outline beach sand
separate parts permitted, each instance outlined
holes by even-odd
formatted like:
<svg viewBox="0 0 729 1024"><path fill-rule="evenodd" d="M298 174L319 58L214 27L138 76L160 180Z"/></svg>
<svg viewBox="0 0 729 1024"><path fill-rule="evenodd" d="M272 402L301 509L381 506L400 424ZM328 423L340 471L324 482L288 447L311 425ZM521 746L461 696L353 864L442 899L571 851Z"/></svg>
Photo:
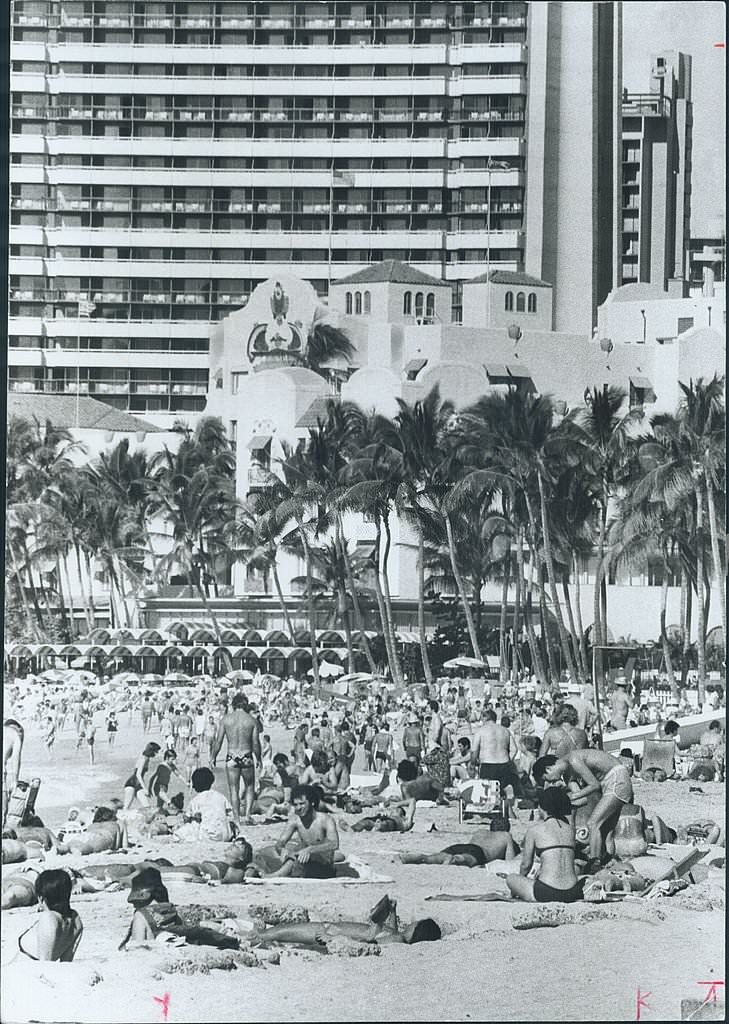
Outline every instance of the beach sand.
<svg viewBox="0 0 729 1024"><path fill-rule="evenodd" d="M76 896L72 902L84 921L84 935L73 965L13 961L18 933L33 922L34 909L18 909L2 915L2 1021L163 1022L165 997L169 1022L312 1020L332 1021L523 1020L636 1020L637 997L649 992L641 1019L679 1020L682 999L703 999L707 989L697 982L724 978L724 871L712 868L685 894L646 903L634 900L606 908L601 919L531 930L514 930L512 920L526 910L519 904L425 901L438 892L473 893L505 890L503 881L479 869L403 865L396 856L402 851L434 852L455 841L467 842L474 825L458 825L456 806L419 809L415 830L407 835L341 832L341 848L362 858L393 883L370 884L292 881L283 885L210 886L172 882L169 895L174 903L224 904L242 918L253 904L306 906L311 920L365 920L369 910L385 892L396 898L402 922L433 916L444 930L441 942L384 948L379 956L347 957L295 951L283 951L280 964L188 975L163 971L164 962L200 955L190 948L116 951L132 915L124 892ZM36 808L49 826L59 826L70 804L88 805L121 793L121 786L143 744L139 721L130 726L124 713L115 749L108 751L105 732L99 731L97 765L91 776L85 749L77 754L71 727L61 734L54 753L53 776L35 728L29 730L22 776L44 778ZM689 783L648 784L636 781L636 800L675 827L706 817L725 823L724 785L701 784L702 793L689 793ZM162 856L175 862L214 857L216 844L183 844L157 837L124 854L99 855L86 862ZM247 827L243 832L256 848L279 837L283 825ZM289 750L291 734L271 727L274 750ZM526 811L512 829L519 840L529 819ZM80 865L84 858L63 857L61 862ZM218 768L218 785L225 791L223 774ZM3 876L15 869L4 865Z"/></svg>

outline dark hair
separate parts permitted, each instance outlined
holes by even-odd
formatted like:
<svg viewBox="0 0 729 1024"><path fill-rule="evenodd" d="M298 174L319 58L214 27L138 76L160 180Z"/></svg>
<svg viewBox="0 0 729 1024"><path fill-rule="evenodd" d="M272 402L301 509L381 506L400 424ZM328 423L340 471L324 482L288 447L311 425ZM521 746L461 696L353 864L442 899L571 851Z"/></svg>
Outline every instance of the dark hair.
<svg viewBox="0 0 729 1024"><path fill-rule="evenodd" d="M714 731L721 731L721 725L718 721L714 720L709 724L709 730Z"/></svg>
<svg viewBox="0 0 729 1024"><path fill-rule="evenodd" d="M419 921L414 924L410 940L410 944L425 941L435 941L440 939L442 934L440 927L433 919L428 918Z"/></svg>
<svg viewBox="0 0 729 1024"><path fill-rule="evenodd" d="M558 718L559 724L567 722L567 723L573 725L577 725L579 717L577 712L573 705L568 703L563 705L559 713Z"/></svg>
<svg viewBox="0 0 729 1024"><path fill-rule="evenodd" d="M116 813L110 808L103 806L98 807L93 816L92 823L102 823L116 820Z"/></svg>
<svg viewBox="0 0 729 1024"><path fill-rule="evenodd" d="M192 785L196 792L200 793L210 790L215 780L213 772L208 767L202 767L193 771L191 778Z"/></svg>
<svg viewBox="0 0 729 1024"><path fill-rule="evenodd" d="M248 700L245 694L241 693L236 693L233 697L231 703L231 707L234 709L242 708L247 711L248 707Z"/></svg>
<svg viewBox="0 0 729 1024"><path fill-rule="evenodd" d="M322 750L314 750L312 754L310 761L311 766L318 772L322 772L328 768L329 760L327 754Z"/></svg>
<svg viewBox="0 0 729 1024"><path fill-rule="evenodd" d="M464 736L457 739L457 743L463 745L467 749L471 749L471 742L469 738Z"/></svg>
<svg viewBox="0 0 729 1024"><path fill-rule="evenodd" d="M70 905L70 898L72 890L72 881L70 875L63 869L43 870L38 876L35 882L35 892L39 902L42 898L49 909L57 912L64 916L70 916L72 912Z"/></svg>
<svg viewBox="0 0 729 1024"><path fill-rule="evenodd" d="M167 749L163 756L163 760L173 760L177 758L176 750L172 749ZM190 738L196 738L195 736Z"/></svg>
<svg viewBox="0 0 729 1024"><path fill-rule="evenodd" d="M231 866L241 869L248 867L253 858L253 849L250 843L241 836L236 839L233 844L238 853L238 856Z"/></svg>
<svg viewBox="0 0 729 1024"><path fill-rule="evenodd" d="M532 775L537 786L542 786L544 782L544 776L547 769L557 763L557 757L551 753L540 757L536 760L532 768Z"/></svg>
<svg viewBox="0 0 729 1024"><path fill-rule="evenodd" d="M405 782L409 782L415 780L418 774L417 766L412 762L406 759L399 761L397 769L397 778Z"/></svg>
<svg viewBox="0 0 729 1024"><path fill-rule="evenodd" d="M170 799L169 803L179 811L183 811L184 801L184 794L180 792Z"/></svg>
<svg viewBox="0 0 729 1024"><path fill-rule="evenodd" d="M430 700L429 702L429 706L431 710L436 714L439 710L439 703L435 700Z"/></svg>
<svg viewBox="0 0 729 1024"><path fill-rule="evenodd" d="M321 791L319 787L303 784L297 784L291 788L291 803L293 804L295 800L302 797L306 799L315 810L318 809Z"/></svg>
<svg viewBox="0 0 729 1024"><path fill-rule="evenodd" d="M497 716L494 710L489 707L484 710L483 714L483 718L488 721L497 722Z"/></svg>
<svg viewBox="0 0 729 1024"><path fill-rule="evenodd" d="M679 731L679 727L678 723L673 720L669 720L664 727L664 735L676 735Z"/></svg>
<svg viewBox="0 0 729 1024"><path fill-rule="evenodd" d="M145 747L142 752L144 757L152 757L156 755L161 749L160 745L155 742L149 742Z"/></svg>
<svg viewBox="0 0 729 1024"><path fill-rule="evenodd" d="M507 715L502 715L501 721L500 723L502 727L507 728L511 727L511 718Z"/></svg>
<svg viewBox="0 0 729 1024"><path fill-rule="evenodd" d="M319 737L320 735L320 731L318 727L314 727L313 729L312 727L311 734L310 732L311 737Z"/></svg>
<svg viewBox="0 0 729 1024"><path fill-rule="evenodd" d="M490 821L490 832L504 832L510 830L509 822L508 819L502 816L495 816Z"/></svg>
<svg viewBox="0 0 729 1024"><path fill-rule="evenodd" d="M628 747L620 749L620 757L632 759L634 755L632 749Z"/></svg>
<svg viewBox="0 0 729 1024"><path fill-rule="evenodd" d="M567 822L572 810L572 805L566 791L561 787L555 786L551 786L544 789L540 794L538 798L538 804L541 809L546 812L548 816Z"/></svg>
<svg viewBox="0 0 729 1024"><path fill-rule="evenodd" d="M288 765L289 761L287 756L282 753L277 753L272 760L274 764L279 765Z"/></svg>

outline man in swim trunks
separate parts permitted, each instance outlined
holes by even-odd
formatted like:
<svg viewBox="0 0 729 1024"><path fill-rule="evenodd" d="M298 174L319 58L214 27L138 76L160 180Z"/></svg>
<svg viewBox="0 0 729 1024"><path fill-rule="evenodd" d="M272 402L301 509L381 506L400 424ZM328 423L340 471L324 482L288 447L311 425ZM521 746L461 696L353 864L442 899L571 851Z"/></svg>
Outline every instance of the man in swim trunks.
<svg viewBox="0 0 729 1024"><path fill-rule="evenodd" d="M4 826L7 813L9 800L17 784L19 777L24 736L24 731L21 725L16 720L8 718L3 721L3 769L2 792L2 822Z"/></svg>
<svg viewBox="0 0 729 1024"><path fill-rule="evenodd" d="M330 878L335 877L334 864L334 854L339 848L339 837L334 816L318 810L319 794L314 786L298 785L292 788L291 797L294 813L274 850L281 860L281 866L274 870L264 872L269 877ZM300 840L301 848L296 853L285 848L295 835Z"/></svg>
<svg viewBox="0 0 729 1024"><path fill-rule="evenodd" d="M577 793L570 793L570 799L573 804L585 802L583 798L600 793L600 798L591 813L586 824L589 831L589 861L586 870L590 874L600 869L604 852L604 836L613 830L624 805L633 803L633 790L630 772L622 760L597 749L588 748L583 750L574 750L545 769L544 777L547 782L557 782L569 774L585 784Z"/></svg>
<svg viewBox="0 0 729 1024"><path fill-rule="evenodd" d="M245 823L250 824L254 795L256 765L260 770L261 762L260 739L256 721L248 712L248 702L244 694L236 693L231 702L232 710L221 718L213 754L213 767L225 739L227 741L226 768L231 800L236 824L240 824L240 787L243 783Z"/></svg>
<svg viewBox="0 0 729 1024"><path fill-rule="evenodd" d="M453 844L434 854L413 854L403 853L399 855L402 862L408 864L440 864L471 867L482 867L494 860L513 860L521 851L511 836L510 832L504 831L491 832L481 831L472 837L472 842Z"/></svg>
<svg viewBox="0 0 729 1024"><path fill-rule="evenodd" d="M483 723L474 736L472 747L472 759L474 764L478 766L480 780L495 780L500 783L502 794L506 795L506 787L510 785L513 789L513 795L519 795L521 788L517 772L512 760L519 754L514 736L509 729L497 724L496 712L488 708L483 711Z"/></svg>

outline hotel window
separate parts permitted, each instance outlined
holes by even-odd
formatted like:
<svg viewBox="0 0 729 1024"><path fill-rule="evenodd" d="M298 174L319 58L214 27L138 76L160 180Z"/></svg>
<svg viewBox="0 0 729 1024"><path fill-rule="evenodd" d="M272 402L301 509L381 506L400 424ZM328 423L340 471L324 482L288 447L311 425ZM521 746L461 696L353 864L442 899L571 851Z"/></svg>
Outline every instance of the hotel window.
<svg viewBox="0 0 729 1024"><path fill-rule="evenodd" d="M352 315L352 293L347 291L346 296L345 305L346 315Z"/></svg>
<svg viewBox="0 0 729 1024"><path fill-rule="evenodd" d="M426 299L426 317L432 319L435 315L435 297L434 293L428 293Z"/></svg>
<svg viewBox="0 0 729 1024"><path fill-rule="evenodd" d="M364 314L368 316L371 312L371 293L368 291L364 291Z"/></svg>
<svg viewBox="0 0 729 1024"><path fill-rule="evenodd" d="M528 300L528 313L537 313L537 300L536 293L531 292L533 293L529 293Z"/></svg>
<svg viewBox="0 0 729 1024"><path fill-rule="evenodd" d="M513 311L514 305L514 299L513 292L507 291L505 295L505 311Z"/></svg>
<svg viewBox="0 0 729 1024"><path fill-rule="evenodd" d="M355 294L355 314L359 316L362 312L362 294L358 290Z"/></svg>
<svg viewBox="0 0 729 1024"><path fill-rule="evenodd" d="M404 293L403 302L403 315L411 315L412 311L412 293L409 291Z"/></svg>
<svg viewBox="0 0 729 1024"><path fill-rule="evenodd" d="M525 294L522 292L518 292L516 298L516 312L525 312Z"/></svg>
<svg viewBox="0 0 729 1024"><path fill-rule="evenodd" d="M415 298L415 314L416 318L422 318L424 311L424 296L422 292L417 292Z"/></svg>

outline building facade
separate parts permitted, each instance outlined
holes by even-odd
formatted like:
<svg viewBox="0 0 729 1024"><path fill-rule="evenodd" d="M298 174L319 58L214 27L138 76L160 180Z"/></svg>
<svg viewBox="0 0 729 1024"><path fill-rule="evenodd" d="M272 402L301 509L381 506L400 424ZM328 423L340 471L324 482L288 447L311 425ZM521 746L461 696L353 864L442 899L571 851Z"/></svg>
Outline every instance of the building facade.
<svg viewBox="0 0 729 1024"><path fill-rule="evenodd" d="M523 271L554 285L554 327L586 332L614 277L620 161L612 158L619 138L620 4L551 2L279 2L270 4L200 0L16 0L12 3L11 92L10 389L27 393L87 394L160 423L201 413L207 397L208 327L247 302L259 283L292 267L324 298L331 282L381 259L403 260L449 284L455 320L461 317L463 283L493 270Z"/></svg>
<svg viewBox="0 0 729 1024"><path fill-rule="evenodd" d="M623 209L621 284L648 282L665 289L671 279L687 280L689 274L688 259L690 233L692 129L693 121L691 90L691 57L683 53L667 51L652 57L648 93L625 94L622 107Z"/></svg>

